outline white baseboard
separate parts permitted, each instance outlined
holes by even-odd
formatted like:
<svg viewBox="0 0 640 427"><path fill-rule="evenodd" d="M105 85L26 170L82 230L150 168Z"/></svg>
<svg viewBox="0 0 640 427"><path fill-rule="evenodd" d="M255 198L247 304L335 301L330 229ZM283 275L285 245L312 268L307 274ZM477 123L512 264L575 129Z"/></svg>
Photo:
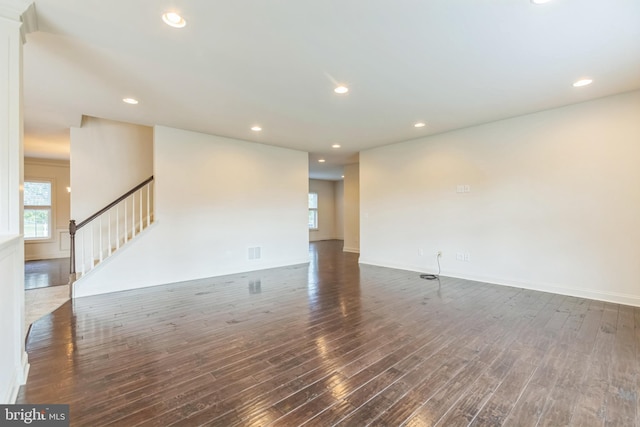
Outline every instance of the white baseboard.
<svg viewBox="0 0 640 427"><path fill-rule="evenodd" d="M162 286L170 284L188 282L198 280L204 280L216 277L253 272L258 271L284 267L290 267L300 265L309 265L309 257L304 257L274 262L255 264L256 265L248 264L227 270L213 271L208 275L186 276L178 278L169 282L129 281L126 288L113 288L112 283L108 282L104 282L98 279L92 281L89 286L84 282L82 277L73 283L72 290L72 299L116 292L119 292L156 286ZM114 256L108 258L93 269L90 274L94 275L99 274L98 269L103 268L113 260ZM86 277L91 280L91 275Z"/></svg>
<svg viewBox="0 0 640 427"><path fill-rule="evenodd" d="M21 363L22 366L17 369L12 373L12 377L9 386L8 390L6 390L4 400L1 402L9 404L14 404L16 401L20 386L25 384L27 379L30 366L28 362L28 356L26 352L23 352Z"/></svg>
<svg viewBox="0 0 640 427"><path fill-rule="evenodd" d="M56 252L52 253L47 253L32 255L26 255L25 253L25 261L29 261L44 260L54 259L69 258L70 256L69 252Z"/></svg>
<svg viewBox="0 0 640 427"><path fill-rule="evenodd" d="M638 307L640 307L640 296L628 294L601 291L564 286L540 282L527 282L515 279L507 279L489 276L472 275L446 271L441 271L442 276L475 281L504 286L514 287L569 296L595 300ZM419 268L415 266L407 265L400 265L363 258L361 257L359 261L360 264L425 273L437 273L437 271L429 271L429 269Z"/></svg>
<svg viewBox="0 0 640 427"><path fill-rule="evenodd" d="M20 373L20 377L19 379L20 385L24 385L27 381L30 368L30 365L28 359L28 354L25 350L22 355L22 368Z"/></svg>
<svg viewBox="0 0 640 427"><path fill-rule="evenodd" d="M539 282L535 283L524 282L517 280L507 280L499 278L468 275L452 275L447 276L464 279L478 281L504 286L508 286L569 296L595 300L631 306L640 307L640 296L635 295L576 288L568 286L560 286L553 284Z"/></svg>
<svg viewBox="0 0 640 427"><path fill-rule="evenodd" d="M354 248L346 247L347 246L343 247L343 252L358 253L359 255L360 251L359 248Z"/></svg>
<svg viewBox="0 0 640 427"><path fill-rule="evenodd" d="M388 262L364 258L361 256L359 260L359 264L363 264L375 266L380 267L410 271L424 273L430 273L430 272L415 266L401 264L391 263Z"/></svg>

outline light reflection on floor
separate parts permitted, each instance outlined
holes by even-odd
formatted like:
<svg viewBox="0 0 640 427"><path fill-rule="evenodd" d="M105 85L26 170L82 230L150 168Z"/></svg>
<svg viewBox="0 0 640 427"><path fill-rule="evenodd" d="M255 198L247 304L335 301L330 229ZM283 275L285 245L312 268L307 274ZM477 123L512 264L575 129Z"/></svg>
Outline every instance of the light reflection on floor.
<svg viewBox="0 0 640 427"><path fill-rule="evenodd" d="M318 287L317 287L319 279L318 276L318 252L311 243L309 253L309 258L308 277L307 288L309 299L310 304L313 305L317 302L318 294Z"/></svg>
<svg viewBox="0 0 640 427"><path fill-rule="evenodd" d="M27 333L31 324L38 319L52 312L69 299L69 289L68 285L69 275L69 258L32 261L25 262L25 334Z"/></svg>
<svg viewBox="0 0 640 427"><path fill-rule="evenodd" d="M25 261L25 289L31 289L65 285L69 282L69 258L56 259L29 261Z"/></svg>
<svg viewBox="0 0 640 427"><path fill-rule="evenodd" d="M69 299L69 290L68 286L56 286L52 287L26 290L25 293L25 334L28 330L30 325L35 321L52 312Z"/></svg>

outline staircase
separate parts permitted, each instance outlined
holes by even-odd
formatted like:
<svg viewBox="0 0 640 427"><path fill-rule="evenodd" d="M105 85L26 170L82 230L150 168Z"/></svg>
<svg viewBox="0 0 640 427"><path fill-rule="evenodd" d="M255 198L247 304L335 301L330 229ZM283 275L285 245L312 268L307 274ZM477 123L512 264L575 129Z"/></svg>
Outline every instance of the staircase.
<svg viewBox="0 0 640 427"><path fill-rule="evenodd" d="M74 220L70 220L69 229L71 246L70 251L70 285L79 280L121 249L152 224L154 220L153 209L153 186L154 180L152 176L86 219L78 223Z"/></svg>

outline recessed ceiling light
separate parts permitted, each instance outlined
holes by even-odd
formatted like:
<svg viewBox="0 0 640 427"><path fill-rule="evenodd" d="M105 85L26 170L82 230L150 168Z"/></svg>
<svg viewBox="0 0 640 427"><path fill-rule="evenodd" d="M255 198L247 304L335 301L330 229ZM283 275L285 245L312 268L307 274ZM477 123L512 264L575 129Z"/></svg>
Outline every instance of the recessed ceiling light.
<svg viewBox="0 0 640 427"><path fill-rule="evenodd" d="M168 25L177 28L182 28L186 26L186 22L184 18L178 14L174 12L167 12L162 15L162 17L163 21Z"/></svg>
<svg viewBox="0 0 640 427"><path fill-rule="evenodd" d="M339 144L334 144L333 143L332 148L341 148L341 145Z"/></svg>
<svg viewBox="0 0 640 427"><path fill-rule="evenodd" d="M320 163L324 163L325 161L325 159L319 159L318 162Z"/></svg>
<svg viewBox="0 0 640 427"><path fill-rule="evenodd" d="M586 79L581 79L573 83L573 87L581 87L586 86L592 83L593 81L592 79L584 78Z"/></svg>
<svg viewBox="0 0 640 427"><path fill-rule="evenodd" d="M343 85L336 87L334 90L335 93L340 94L344 94L348 92L350 90L345 86L341 86Z"/></svg>
<svg viewBox="0 0 640 427"><path fill-rule="evenodd" d="M341 178L344 178L344 175L342 175Z"/></svg>
<svg viewBox="0 0 640 427"><path fill-rule="evenodd" d="M128 104L135 105L139 103L140 102L136 99L132 98L123 98L122 101Z"/></svg>
<svg viewBox="0 0 640 427"><path fill-rule="evenodd" d="M250 130L257 132L261 131L263 129L259 126L254 126L250 128L252 129Z"/></svg>
<svg viewBox="0 0 640 427"><path fill-rule="evenodd" d="M419 128L424 127L427 125L423 122L418 122L414 124L414 127Z"/></svg>

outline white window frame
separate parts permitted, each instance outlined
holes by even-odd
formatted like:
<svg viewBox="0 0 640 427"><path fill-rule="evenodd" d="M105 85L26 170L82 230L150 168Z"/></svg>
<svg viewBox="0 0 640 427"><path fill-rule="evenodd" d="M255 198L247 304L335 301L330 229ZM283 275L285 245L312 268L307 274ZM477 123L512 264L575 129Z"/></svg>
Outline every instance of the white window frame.
<svg viewBox="0 0 640 427"><path fill-rule="evenodd" d="M312 227L309 223L309 230L312 231L317 231L319 226L319 215L318 211L319 199L318 194L317 192L309 191L309 196L313 194L315 195L316 204L315 208L310 206L310 202L308 208L309 208L309 212L314 212L315 223L315 227Z"/></svg>
<svg viewBox="0 0 640 427"><path fill-rule="evenodd" d="M29 182L38 183L48 183L51 187L51 196L50 205L40 206L33 206L24 204L23 209L23 230L24 228L24 213L28 210L49 210L48 236L44 237L27 237L24 233L24 239L25 243L36 243L51 242L55 241L54 229L55 220L54 215L55 197L56 187L54 178L25 178L24 181L25 184Z"/></svg>

